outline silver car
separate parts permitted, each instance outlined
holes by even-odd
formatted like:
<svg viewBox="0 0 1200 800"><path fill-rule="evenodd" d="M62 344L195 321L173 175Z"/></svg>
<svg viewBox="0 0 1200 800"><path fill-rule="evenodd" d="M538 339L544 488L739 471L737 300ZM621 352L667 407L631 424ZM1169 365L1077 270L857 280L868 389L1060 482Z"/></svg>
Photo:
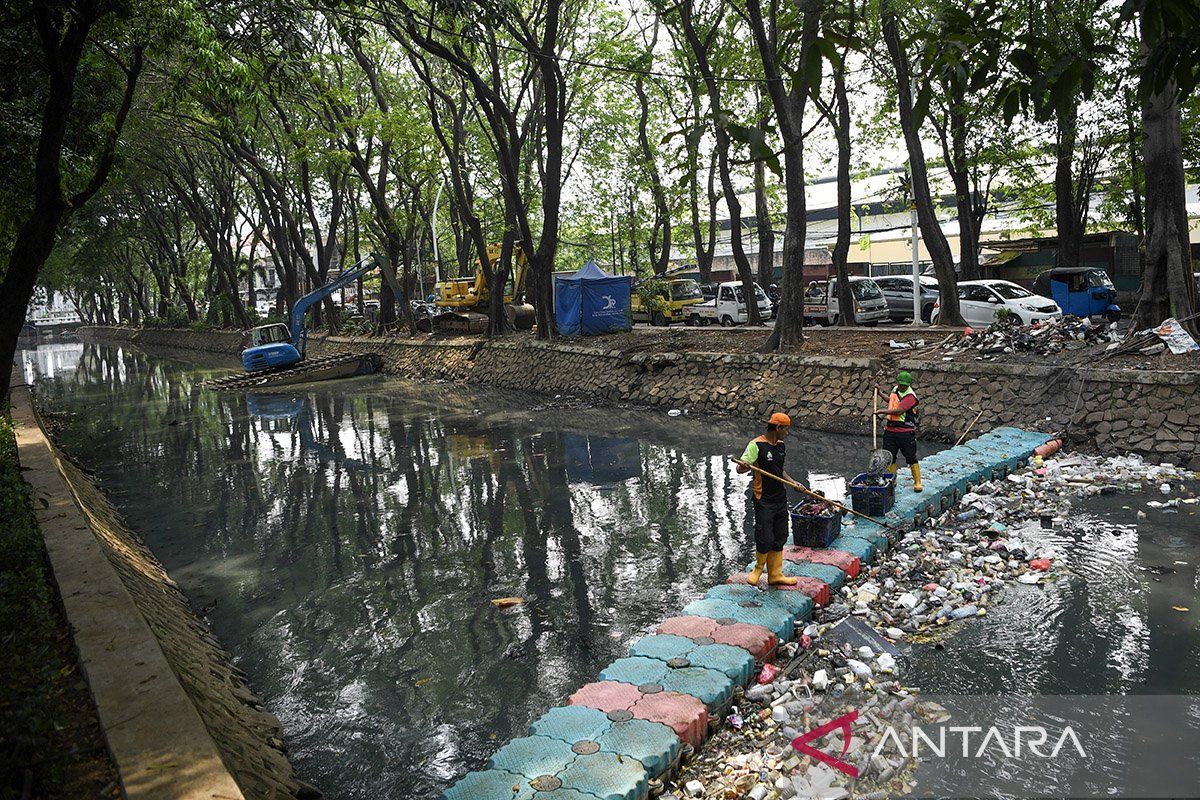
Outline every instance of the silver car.
<svg viewBox="0 0 1200 800"><path fill-rule="evenodd" d="M874 278L876 284L880 287L888 304L889 316L892 321L900 321L911 320L913 315L913 285L911 276L891 275ZM921 322L929 322L933 308L939 297L939 288L936 278L921 275L920 281L921 289Z"/></svg>

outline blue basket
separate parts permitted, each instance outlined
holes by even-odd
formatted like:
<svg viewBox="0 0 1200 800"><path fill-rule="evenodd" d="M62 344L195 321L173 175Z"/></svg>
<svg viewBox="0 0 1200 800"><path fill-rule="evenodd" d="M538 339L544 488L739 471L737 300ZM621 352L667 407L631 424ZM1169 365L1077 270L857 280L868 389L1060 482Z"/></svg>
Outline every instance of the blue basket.
<svg viewBox="0 0 1200 800"><path fill-rule="evenodd" d="M799 509L811 501L805 501L794 505L790 512L793 534L793 543L798 546L803 546L813 548L826 548L840 535L841 519L841 513L835 513L830 516L816 516L803 513Z"/></svg>
<svg viewBox="0 0 1200 800"><path fill-rule="evenodd" d="M895 500L895 492L896 476L892 474L888 475L889 481L885 486L867 485L866 480L875 477L868 473L860 473L851 482L849 486L853 509L858 512L872 516L883 516L893 507Z"/></svg>

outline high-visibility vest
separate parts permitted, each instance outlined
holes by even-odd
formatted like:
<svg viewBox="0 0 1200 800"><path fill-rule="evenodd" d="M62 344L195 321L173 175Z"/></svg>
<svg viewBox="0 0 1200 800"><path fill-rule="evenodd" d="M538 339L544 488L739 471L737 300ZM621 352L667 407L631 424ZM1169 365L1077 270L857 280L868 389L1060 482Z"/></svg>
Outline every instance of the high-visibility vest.
<svg viewBox="0 0 1200 800"><path fill-rule="evenodd" d="M896 411L887 415L887 427L915 430L918 417L917 404L906 412ZM888 405L889 410L894 410L899 408L901 398L915 394L909 386L903 392L899 391L899 387L895 387L889 398Z"/></svg>

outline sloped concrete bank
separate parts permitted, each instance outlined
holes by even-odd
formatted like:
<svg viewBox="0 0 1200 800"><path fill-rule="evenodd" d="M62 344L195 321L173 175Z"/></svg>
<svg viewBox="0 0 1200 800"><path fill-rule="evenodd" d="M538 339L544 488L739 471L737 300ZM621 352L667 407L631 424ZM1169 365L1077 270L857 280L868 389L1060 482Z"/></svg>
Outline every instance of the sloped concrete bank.
<svg viewBox="0 0 1200 800"><path fill-rule="evenodd" d="M247 686L246 681L153 554L125 524L93 480L54 448L35 417L29 392L22 388L12 392L20 455L28 480L45 502L38 516L64 606L126 797L147 798L279 800L320 797L320 793L296 779L284 746L282 726Z"/></svg>
<svg viewBox="0 0 1200 800"><path fill-rule="evenodd" d="M954 442L978 416L974 435L1005 424L1062 434L1071 446L1102 451L1127 451L1200 469L1200 416L1191 412L1200 400L1200 372L1166 372L1094 368L1075 369L972 362L923 361L901 357L889 365L878 359L768 354L607 350L604 338L579 344L513 338L497 342L461 340L427 341L402 338L354 338L313 335L309 345L311 355L374 351L383 354L386 372L407 377L456 381L685 410L696 413L760 416L771 406L781 405L804 427L846 433L867 433L871 386L889 386L896 364L914 373L922 403L922 435ZM241 333L157 329L83 328L80 335L96 340L237 354L242 346Z"/></svg>

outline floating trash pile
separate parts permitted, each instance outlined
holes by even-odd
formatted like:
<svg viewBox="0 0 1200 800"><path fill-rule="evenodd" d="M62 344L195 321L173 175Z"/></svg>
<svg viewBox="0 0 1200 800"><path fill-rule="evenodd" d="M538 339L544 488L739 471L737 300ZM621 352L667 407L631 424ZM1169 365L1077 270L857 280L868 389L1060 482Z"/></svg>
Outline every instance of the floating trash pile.
<svg viewBox="0 0 1200 800"><path fill-rule="evenodd" d="M787 800L791 798L820 798L827 800L878 793L882 796L911 790L915 762L884 740L889 725L903 731L911 727L915 716L929 713L913 691L898 682L896 658L885 650L838 640L838 626L809 624L798 642L787 645L781 657L791 662L783 671L766 664L757 682L742 693L722 729L710 741L704 752L684 767L663 797L668 798L752 798L756 800ZM831 754L843 764L840 768L808 750ZM800 738L802 747L792 746Z"/></svg>
<svg viewBox="0 0 1200 800"><path fill-rule="evenodd" d="M918 690L901 684L895 645L928 646L1002 601L1001 589L1010 583L1037 584L1059 579L1058 554L1035 533L1066 524L1073 501L1081 497L1151 491L1145 507L1160 513L1178 513L1200 505L1193 493L1198 474L1170 464L1152 464L1137 456L1102 457L1071 454L1031 460L1029 468L977 486L956 506L907 534L876 564L864 567L861 579L844 586L794 643L780 647L779 670L761 675L757 683L734 699L735 710L705 749L668 785L665 798L753 798L757 799L878 797L910 791L919 774L915 764L894 750L874 751L887 725L905 730L915 714L928 722L938 707L920 701ZM859 771L857 780L793 746L798 736L831 724L854 709L858 711L846 756L841 759ZM837 726L806 744L837 758L844 741ZM859 625L858 647L841 640L840 631Z"/></svg>
<svg viewBox="0 0 1200 800"><path fill-rule="evenodd" d="M942 347L957 354L973 350L979 353L978 359L984 360L996 354L1022 352L1040 355L1051 355L1070 349L1081 349L1089 344L1120 341L1120 337L1115 327L1106 321L1095 323L1089 319L1068 315L1060 319L1051 319L1026 327L1016 315L1010 315L1001 318L988 328L976 330L968 328L962 337L946 342Z"/></svg>

